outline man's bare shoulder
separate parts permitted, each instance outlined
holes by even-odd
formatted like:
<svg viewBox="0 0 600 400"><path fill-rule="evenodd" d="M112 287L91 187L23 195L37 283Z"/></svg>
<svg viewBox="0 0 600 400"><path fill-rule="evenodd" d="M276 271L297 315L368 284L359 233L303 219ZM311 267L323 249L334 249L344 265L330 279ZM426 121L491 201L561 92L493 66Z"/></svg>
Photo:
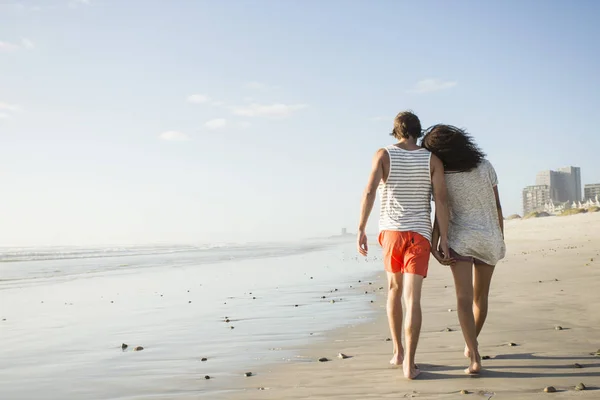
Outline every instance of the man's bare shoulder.
<svg viewBox="0 0 600 400"><path fill-rule="evenodd" d="M442 168L443 170L443 164L442 162L435 154L431 153L430 164L432 168Z"/></svg>
<svg viewBox="0 0 600 400"><path fill-rule="evenodd" d="M374 156L374 161L386 164L389 164L389 152L384 148L380 148L376 153Z"/></svg>

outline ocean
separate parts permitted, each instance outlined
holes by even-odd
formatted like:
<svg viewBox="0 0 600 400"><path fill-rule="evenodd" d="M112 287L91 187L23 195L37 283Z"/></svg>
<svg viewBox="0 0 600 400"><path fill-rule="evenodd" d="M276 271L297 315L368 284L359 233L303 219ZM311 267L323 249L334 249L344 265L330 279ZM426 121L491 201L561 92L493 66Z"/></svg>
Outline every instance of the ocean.
<svg viewBox="0 0 600 400"><path fill-rule="evenodd" d="M382 269L377 255L365 259L357 257L353 236L290 243L218 244L195 246L157 246L0 248L0 399L124 399L209 397L228 392L232 380L245 378L244 373L268 364L306 361L296 357L293 348L307 342L321 339L326 331L346 325L356 324L369 317L376 289L357 291L360 282ZM132 351L137 346L143 346L143 351Z"/></svg>

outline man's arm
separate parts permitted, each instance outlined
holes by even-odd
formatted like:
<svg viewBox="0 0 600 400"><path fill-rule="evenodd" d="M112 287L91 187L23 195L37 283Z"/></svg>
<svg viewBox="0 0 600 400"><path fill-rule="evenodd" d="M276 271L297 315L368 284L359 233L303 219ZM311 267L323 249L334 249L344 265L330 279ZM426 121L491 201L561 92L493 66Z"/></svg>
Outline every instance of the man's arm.
<svg viewBox="0 0 600 400"><path fill-rule="evenodd" d="M376 198L376 191L383 177L383 160L387 153L385 149L380 149L375 155L372 162L372 167L367 186L364 191L361 203L361 212L358 231L358 250L361 255L366 256L368 252L368 246L366 234L366 226Z"/></svg>
<svg viewBox="0 0 600 400"><path fill-rule="evenodd" d="M441 250L444 259L449 259L450 257L447 238L449 221L449 213L447 203L447 192L443 164L439 158L432 154L431 157L431 161L433 194L435 202L436 213L436 221L440 236L439 247L437 243L432 244L435 248Z"/></svg>
<svg viewBox="0 0 600 400"><path fill-rule="evenodd" d="M496 203L498 216L499 224L503 236L504 238L504 221L501 203L500 200L498 188L499 187L495 186L493 187Z"/></svg>

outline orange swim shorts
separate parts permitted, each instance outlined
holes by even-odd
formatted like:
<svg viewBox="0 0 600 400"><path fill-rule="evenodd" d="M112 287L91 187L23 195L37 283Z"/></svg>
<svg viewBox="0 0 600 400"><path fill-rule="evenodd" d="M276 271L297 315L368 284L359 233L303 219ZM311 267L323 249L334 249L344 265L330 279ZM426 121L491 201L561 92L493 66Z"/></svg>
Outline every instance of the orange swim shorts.
<svg viewBox="0 0 600 400"><path fill-rule="evenodd" d="M409 231L393 231L385 230L380 232L379 237L379 243L383 249L384 266L386 271L394 273L410 273L420 275L426 278L427 274L430 257L431 244L426 238L417 233Z"/></svg>

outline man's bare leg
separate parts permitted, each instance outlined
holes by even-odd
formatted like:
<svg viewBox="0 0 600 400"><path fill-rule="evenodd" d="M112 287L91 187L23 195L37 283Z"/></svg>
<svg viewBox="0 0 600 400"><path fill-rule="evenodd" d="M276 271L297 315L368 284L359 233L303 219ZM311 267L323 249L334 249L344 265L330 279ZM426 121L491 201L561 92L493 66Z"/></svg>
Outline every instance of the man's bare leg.
<svg viewBox="0 0 600 400"><path fill-rule="evenodd" d="M401 341L402 337L402 329L403 313L401 299L402 301L402 285L403 281L401 273L395 273L387 272L388 283L387 313L393 345L393 356L389 363L393 365L402 365L404 356L404 352Z"/></svg>
<svg viewBox="0 0 600 400"><path fill-rule="evenodd" d="M473 268L471 262L460 261L451 267L453 273L456 289L458 317L469 354L470 362L470 366L464 371L469 374L478 373L481 369L481 359L478 350L477 336L473 311Z"/></svg>
<svg viewBox="0 0 600 400"><path fill-rule="evenodd" d="M483 264L475 264L474 271L474 295L473 310L477 335L478 337L485 323L488 311L488 300L492 277L494 270L494 266ZM466 345L465 348L465 356L469 358L470 354Z"/></svg>
<svg viewBox="0 0 600 400"><path fill-rule="evenodd" d="M421 304L420 305L423 276L407 273L404 276L404 300L406 309L405 332L406 350L407 352L403 364L404 376L409 379L414 379L420 374L420 370L415 366L415 355L418 343L422 323Z"/></svg>

